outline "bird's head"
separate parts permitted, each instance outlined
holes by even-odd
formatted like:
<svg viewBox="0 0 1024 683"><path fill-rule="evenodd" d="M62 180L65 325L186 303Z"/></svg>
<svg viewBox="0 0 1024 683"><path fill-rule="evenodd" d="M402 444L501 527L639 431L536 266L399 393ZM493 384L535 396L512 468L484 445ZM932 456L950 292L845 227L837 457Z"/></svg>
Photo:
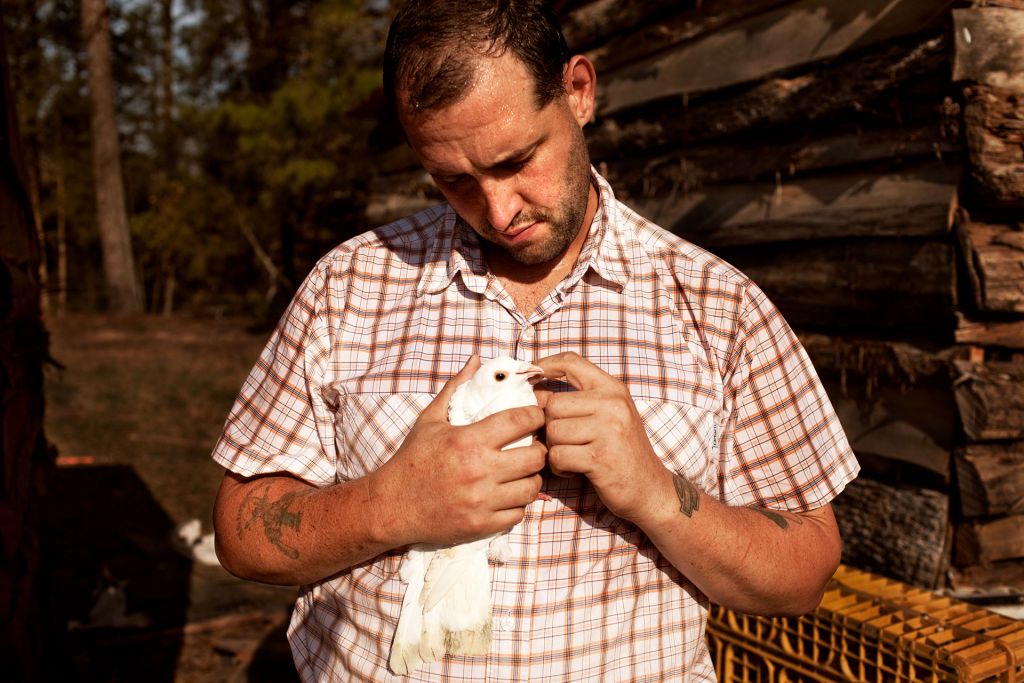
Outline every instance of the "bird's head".
<svg viewBox="0 0 1024 683"><path fill-rule="evenodd" d="M544 371L539 367L524 361L517 360L510 357L501 356L483 362L471 380L477 390L483 392L511 390L513 386L525 385L530 386L543 379Z"/></svg>

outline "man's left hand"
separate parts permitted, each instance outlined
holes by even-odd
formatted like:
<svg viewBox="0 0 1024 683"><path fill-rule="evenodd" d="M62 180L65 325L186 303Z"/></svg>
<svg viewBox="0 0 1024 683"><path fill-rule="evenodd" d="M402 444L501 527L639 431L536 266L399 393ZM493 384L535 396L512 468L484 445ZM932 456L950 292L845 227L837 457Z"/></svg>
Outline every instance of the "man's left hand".
<svg viewBox="0 0 1024 683"><path fill-rule="evenodd" d="M618 380L578 354L569 352L543 358L536 362L549 379L564 378L577 392L543 393L540 399L544 411L549 465L555 475L583 474L588 477L606 506L617 516L641 525L644 518L653 513L660 498L658 491L672 488L670 472L660 461L652 448L639 413L626 386Z"/></svg>

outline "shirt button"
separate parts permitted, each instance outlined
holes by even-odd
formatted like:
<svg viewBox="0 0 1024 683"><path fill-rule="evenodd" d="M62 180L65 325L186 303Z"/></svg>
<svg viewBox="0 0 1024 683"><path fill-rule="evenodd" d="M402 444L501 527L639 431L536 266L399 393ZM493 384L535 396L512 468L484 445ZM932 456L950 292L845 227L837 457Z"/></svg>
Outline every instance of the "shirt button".
<svg viewBox="0 0 1024 683"><path fill-rule="evenodd" d="M523 328L521 335L522 339L529 341L533 339L535 333L533 326L527 326Z"/></svg>
<svg viewBox="0 0 1024 683"><path fill-rule="evenodd" d="M500 631L510 631L514 630L515 626L515 621L513 617L508 615L499 617L498 622L498 627Z"/></svg>

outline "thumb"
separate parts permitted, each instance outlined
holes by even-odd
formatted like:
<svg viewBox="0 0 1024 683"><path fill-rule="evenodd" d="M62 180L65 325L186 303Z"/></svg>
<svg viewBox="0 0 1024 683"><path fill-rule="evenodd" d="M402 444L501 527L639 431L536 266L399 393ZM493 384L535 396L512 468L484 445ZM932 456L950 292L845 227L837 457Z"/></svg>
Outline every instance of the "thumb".
<svg viewBox="0 0 1024 683"><path fill-rule="evenodd" d="M447 381L440 391L421 413L421 417L448 422L448 408L452 395L458 387L468 381L479 368L481 364L479 355L473 354L459 372Z"/></svg>

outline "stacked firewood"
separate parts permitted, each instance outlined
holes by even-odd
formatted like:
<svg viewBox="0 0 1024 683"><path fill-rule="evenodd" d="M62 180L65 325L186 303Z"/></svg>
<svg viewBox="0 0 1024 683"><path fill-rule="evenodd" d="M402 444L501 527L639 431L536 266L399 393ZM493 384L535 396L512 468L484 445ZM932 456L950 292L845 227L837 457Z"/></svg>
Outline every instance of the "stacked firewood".
<svg viewBox="0 0 1024 683"><path fill-rule="evenodd" d="M1007 585L1024 589L1024 210L1024 1L1002 0L953 12L955 51L953 79L963 87L964 119L970 199L958 212L956 228L963 254L968 295L957 323L956 341L970 349L969 358L956 363L955 397L965 437L956 452L955 465L960 515L956 526L954 562L958 569L952 579L966 586Z"/></svg>
<svg viewBox="0 0 1024 683"><path fill-rule="evenodd" d="M625 202L647 217L737 265L767 292L802 337L864 466L864 473L836 502L849 564L928 588L983 581L977 567L1024 554L1024 493L1024 394L1020 381L1024 368L1012 349L1024 347L1024 300L1024 236L1011 208L1024 202L1023 122L1015 88L1024 71L1022 8L928 0L636 0L568 0L557 4L572 50L589 55L597 67L599 103L587 132L591 158ZM370 215L381 222L432 203L440 196L407 150L397 146L383 156ZM1006 525L1015 525L1016 547L1003 549Z"/></svg>

